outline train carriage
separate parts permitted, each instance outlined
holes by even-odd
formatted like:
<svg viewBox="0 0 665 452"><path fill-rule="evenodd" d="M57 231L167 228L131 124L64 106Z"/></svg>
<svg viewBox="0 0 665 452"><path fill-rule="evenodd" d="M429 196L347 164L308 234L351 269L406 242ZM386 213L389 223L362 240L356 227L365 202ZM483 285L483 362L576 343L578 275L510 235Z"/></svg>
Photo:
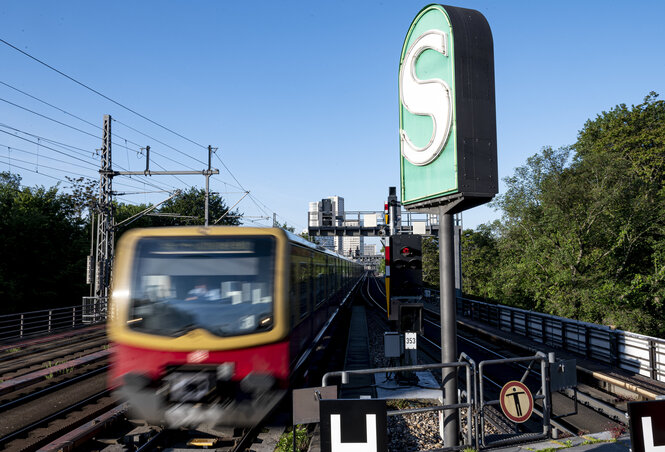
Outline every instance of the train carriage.
<svg viewBox="0 0 665 452"><path fill-rule="evenodd" d="M135 416L154 423L173 427L207 425L250 425L260 419L283 395L294 373L301 370L317 339L332 321L361 275L362 267L349 260L323 249L279 228L225 227L179 227L131 230L120 239L116 256L108 331L113 347L110 383L130 404Z"/></svg>

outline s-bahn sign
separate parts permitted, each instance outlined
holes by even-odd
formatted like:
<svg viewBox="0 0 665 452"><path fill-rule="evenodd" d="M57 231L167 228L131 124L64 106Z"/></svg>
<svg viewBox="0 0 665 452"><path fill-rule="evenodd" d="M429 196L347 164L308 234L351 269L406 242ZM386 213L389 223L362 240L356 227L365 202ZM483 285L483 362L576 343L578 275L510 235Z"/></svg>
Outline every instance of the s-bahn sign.
<svg viewBox="0 0 665 452"><path fill-rule="evenodd" d="M402 50L399 68L399 105L401 194L402 204L408 209L426 209L455 202L449 212L458 212L488 202L498 192L493 47L491 31L484 15L474 10L434 4L426 7L415 17L407 33Z"/></svg>

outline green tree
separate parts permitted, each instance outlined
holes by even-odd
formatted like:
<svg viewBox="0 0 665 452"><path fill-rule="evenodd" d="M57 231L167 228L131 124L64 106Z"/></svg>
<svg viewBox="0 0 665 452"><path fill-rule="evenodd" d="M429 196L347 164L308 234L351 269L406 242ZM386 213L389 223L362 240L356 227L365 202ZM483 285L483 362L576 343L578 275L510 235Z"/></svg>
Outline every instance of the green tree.
<svg viewBox="0 0 665 452"><path fill-rule="evenodd" d="M487 227L495 241L497 264L485 266L483 271L492 277L483 280L482 271L474 276L479 284L473 290L502 302L526 308L651 334L663 334L665 330L663 301L665 291L665 104L652 92L641 104L630 108L622 104L586 123L573 146L557 149L545 148L538 154L531 157L506 180L506 190L492 203L504 213L501 221Z"/></svg>
<svg viewBox="0 0 665 452"><path fill-rule="evenodd" d="M438 238L429 236L423 236L422 241L422 253L423 283L428 286L435 288L439 288L440 277L439 266L439 246Z"/></svg>
<svg viewBox="0 0 665 452"><path fill-rule="evenodd" d="M58 186L49 188L41 187L30 188L21 186L19 176L0 172L0 233L3 239L0 243L0 288L1 311L5 313L49 308L80 303L80 297L87 292L85 282L85 260L89 247L89 232L77 206L70 196L58 193Z"/></svg>
<svg viewBox="0 0 665 452"><path fill-rule="evenodd" d="M205 224L205 190L192 187L188 190L181 192L161 205L155 211L156 215L145 215L123 228L163 226L176 226L201 225ZM220 220L215 224L238 226L243 215L237 210L230 211L223 198L217 194L211 193L208 202L209 225L214 225L216 220ZM116 204L115 209L115 216L117 224L147 209L149 205L138 205Z"/></svg>
<svg viewBox="0 0 665 452"><path fill-rule="evenodd" d="M494 272L498 264L499 259L497 245L497 240L493 232L491 225L480 225L476 231L469 229L462 230L461 241L462 287L464 292L488 299L496 298L496 288L494 285Z"/></svg>

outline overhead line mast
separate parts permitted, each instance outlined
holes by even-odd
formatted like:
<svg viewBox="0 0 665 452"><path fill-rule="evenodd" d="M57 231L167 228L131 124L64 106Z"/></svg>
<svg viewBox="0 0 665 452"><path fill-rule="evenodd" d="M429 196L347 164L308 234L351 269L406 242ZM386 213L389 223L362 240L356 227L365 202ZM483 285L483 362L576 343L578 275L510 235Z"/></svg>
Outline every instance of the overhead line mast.
<svg viewBox="0 0 665 452"><path fill-rule="evenodd" d="M128 176L135 175L145 176L162 175L202 175L206 176L205 211L205 226L209 224L208 212L209 192L209 177L214 174L219 174L219 169L211 169L211 155L214 149L208 145L208 168L200 171L193 170L189 171L150 171L150 147L146 145L146 167L144 171L113 171L112 166L111 127L111 115L105 115L104 119L101 158L98 211L97 234L97 241L95 261L94 297L99 301L107 300L111 279L112 263L114 255L114 240L115 230L117 226L114 221L112 198L113 194L112 187L112 180L114 176L124 175ZM147 209L144 214L148 213L151 209Z"/></svg>

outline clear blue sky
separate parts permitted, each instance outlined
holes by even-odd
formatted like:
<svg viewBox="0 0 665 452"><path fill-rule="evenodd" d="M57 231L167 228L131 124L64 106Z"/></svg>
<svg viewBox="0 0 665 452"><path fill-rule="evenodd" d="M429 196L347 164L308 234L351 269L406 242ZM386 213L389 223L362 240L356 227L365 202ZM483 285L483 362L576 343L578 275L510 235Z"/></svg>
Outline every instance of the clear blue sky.
<svg viewBox="0 0 665 452"><path fill-rule="evenodd" d="M233 176L214 158L213 163L222 173L212 180L212 188L233 204L242 196L234 176L255 200L245 198L237 207L249 217L277 213L278 219L301 230L306 227L307 202L333 195L344 196L347 210L381 210L390 185L399 186L397 73L400 49L411 21L426 1L337 2L122 1L108 2L3 0L0 4L0 37L122 104L200 144L214 146ZM620 103L637 104L652 89L665 96L665 39L662 32L665 2L573 1L460 1L452 4L481 11L488 20L494 36L499 175L504 178L544 146L571 145L586 120ZM114 117L114 167L142 171L146 162L132 143L152 146L152 169L203 169L207 151L168 132L99 97L0 42L0 80L101 127L104 113ZM80 148L65 151L85 161L74 160L40 146L0 132L0 171L12 170L21 174L24 185L52 185L72 172L98 179L99 158L92 155L101 144L101 131L0 84L0 98L86 131L89 136L0 101L0 130L10 131L6 126ZM143 180L168 190L189 185L204 186L204 177L114 179L114 189L131 192L156 190ZM464 213L465 228L497 218L498 214L485 206ZM120 202L157 202L169 195L162 193L120 196ZM137 134L124 125L137 129L153 138Z"/></svg>

